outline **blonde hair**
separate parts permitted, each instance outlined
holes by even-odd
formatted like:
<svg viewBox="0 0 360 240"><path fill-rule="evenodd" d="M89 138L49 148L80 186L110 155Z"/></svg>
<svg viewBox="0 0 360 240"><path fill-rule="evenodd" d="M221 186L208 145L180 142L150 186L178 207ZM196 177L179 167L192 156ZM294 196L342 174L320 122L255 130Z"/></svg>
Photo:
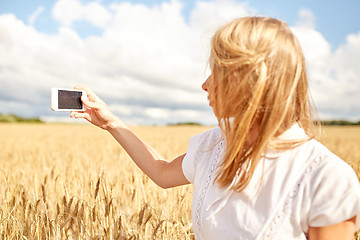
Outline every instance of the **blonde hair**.
<svg viewBox="0 0 360 240"><path fill-rule="evenodd" d="M312 138L311 129L313 125L312 120L304 58L302 50L298 41L285 22L276 19L261 17L247 17L237 19L222 27L216 32L212 40L210 63L212 74L210 79L212 87L209 93L216 97L214 111L219 121L219 125L225 133L226 139L226 146L225 156L215 179L223 187L228 186L232 183L239 169L246 169L232 187L238 191L242 191L249 183L256 167L262 157L269 149L282 150L293 148ZM305 131L308 137L300 139L286 140L277 137L291 126L297 122ZM249 145L254 126L257 133Z"/></svg>

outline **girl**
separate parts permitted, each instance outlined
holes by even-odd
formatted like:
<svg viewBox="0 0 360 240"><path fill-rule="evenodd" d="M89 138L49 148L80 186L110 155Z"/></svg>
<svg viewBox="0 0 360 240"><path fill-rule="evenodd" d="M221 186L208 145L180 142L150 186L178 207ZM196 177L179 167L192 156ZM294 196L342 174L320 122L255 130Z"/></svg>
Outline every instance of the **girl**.
<svg viewBox="0 0 360 240"><path fill-rule="evenodd" d="M120 120L111 113L105 104L91 90L81 87L77 87L88 91L89 100L81 99L88 108L85 112L72 112L71 117L84 118L95 125L109 131L128 153L133 160L159 187L168 188L190 183L194 184L192 211L194 232L196 239L273 239L350 240L354 236L356 215L360 212L360 186L356 175L352 168L315 140L311 132L312 123L307 80L303 54L298 41L285 23L271 18L247 17L237 19L222 27L216 32L212 40L210 63L212 73L201 87L208 93L209 103L218 119L219 126L191 138L187 152L170 162L166 161L153 149L140 139Z"/></svg>

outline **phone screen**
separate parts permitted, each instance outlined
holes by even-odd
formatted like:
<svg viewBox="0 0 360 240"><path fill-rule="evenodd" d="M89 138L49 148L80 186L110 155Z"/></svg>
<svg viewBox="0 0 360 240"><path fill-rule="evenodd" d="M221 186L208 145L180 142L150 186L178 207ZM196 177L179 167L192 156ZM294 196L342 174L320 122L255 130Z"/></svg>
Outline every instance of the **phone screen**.
<svg viewBox="0 0 360 240"><path fill-rule="evenodd" d="M82 102L81 100L82 92L75 91L59 90L58 97L58 108L61 109L82 109Z"/></svg>

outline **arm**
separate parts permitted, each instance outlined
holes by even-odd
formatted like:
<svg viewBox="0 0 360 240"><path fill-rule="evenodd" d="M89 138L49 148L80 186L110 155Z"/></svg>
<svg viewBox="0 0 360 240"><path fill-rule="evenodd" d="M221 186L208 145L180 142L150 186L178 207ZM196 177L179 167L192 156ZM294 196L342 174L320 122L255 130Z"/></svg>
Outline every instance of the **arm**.
<svg viewBox="0 0 360 240"><path fill-rule="evenodd" d="M170 162L164 161L162 156L152 148L140 139L129 129L119 122L116 122L119 124L112 125L108 130L112 135L121 145L125 149L129 155L141 170L146 174L158 185L163 188L167 188L187 184L189 183L183 174L182 169L182 162L185 154L179 156Z"/></svg>
<svg viewBox="0 0 360 240"><path fill-rule="evenodd" d="M356 217L354 217L350 219L340 223L334 225L323 227L310 227L309 230L309 240L350 240L354 239L355 227L355 221Z"/></svg>
<svg viewBox="0 0 360 240"><path fill-rule="evenodd" d="M182 162L185 154L181 155L170 162L165 161L163 157L157 152L134 134L121 120L111 113L106 104L91 91L85 87L79 87L76 89L83 89L87 91L88 99L81 99L88 109L84 112L71 112L70 116L77 118L84 118L93 124L108 131L119 143L129 155L140 169L158 185L163 188L167 188L187 184L189 183L182 171Z"/></svg>

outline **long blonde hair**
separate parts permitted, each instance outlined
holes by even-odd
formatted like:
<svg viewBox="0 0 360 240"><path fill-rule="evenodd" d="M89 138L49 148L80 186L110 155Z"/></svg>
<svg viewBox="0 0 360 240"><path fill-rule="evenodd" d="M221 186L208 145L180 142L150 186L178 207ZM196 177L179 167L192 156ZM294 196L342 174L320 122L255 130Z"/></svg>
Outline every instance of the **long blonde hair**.
<svg viewBox="0 0 360 240"><path fill-rule="evenodd" d="M304 57L300 44L285 22L276 19L261 17L247 17L237 19L222 27L216 32L212 40L210 63L212 72L211 81L212 86L210 94L216 98L214 110L226 138L226 149L224 159L215 179L222 186L229 186L240 169L248 169L233 186L236 191L241 191L249 184L255 169L261 158L269 149L282 150L293 148L312 138L311 130L313 126ZM289 128L297 122L305 131L308 137L294 140L284 140L277 137ZM252 138L251 133L256 126L256 135L249 145L248 140Z"/></svg>

